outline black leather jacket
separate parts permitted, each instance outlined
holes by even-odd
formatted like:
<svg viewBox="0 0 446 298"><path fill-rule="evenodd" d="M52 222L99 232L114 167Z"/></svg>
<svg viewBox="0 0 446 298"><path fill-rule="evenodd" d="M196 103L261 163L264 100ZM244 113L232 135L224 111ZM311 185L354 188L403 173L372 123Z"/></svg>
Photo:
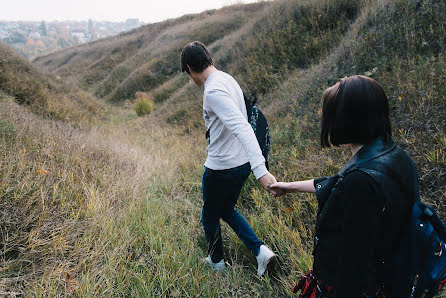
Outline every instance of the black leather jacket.
<svg viewBox="0 0 446 298"><path fill-rule="evenodd" d="M368 174L363 176L372 181L376 187L377 191L373 199L379 200L379 204L382 208L379 221L381 226L377 230L379 235L369 235L375 237L376 241L373 253L375 257L375 265L366 267L373 271L374 279L371 283L379 283L379 265L391 252L398 240L398 236L410 213L410 208L418 190L418 180L414 163L408 155L389 138L378 138L361 148L347 163L337 175L315 179L316 194L319 207L316 222L316 231L313 253L314 257L313 272L318 279L336 287L340 284L339 280L343 278L348 280L349 276L338 276L345 273L339 260L339 256L343 254L342 247L346 243L343 239L346 212L358 212L345 208L344 199L349 195L344 192L344 180L356 170ZM351 272L352 276L359 274L366 274L363 272ZM359 195L353 200L362 200ZM367 288L375 285L360 285ZM343 297L356 297L345 294ZM360 249L368 249L365 247L359 246Z"/></svg>

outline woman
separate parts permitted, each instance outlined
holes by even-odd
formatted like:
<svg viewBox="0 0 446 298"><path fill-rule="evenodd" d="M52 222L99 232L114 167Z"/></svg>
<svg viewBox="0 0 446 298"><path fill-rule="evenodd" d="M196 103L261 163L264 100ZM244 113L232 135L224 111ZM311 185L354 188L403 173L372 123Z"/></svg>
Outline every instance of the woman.
<svg viewBox="0 0 446 298"><path fill-rule="evenodd" d="M418 189L418 183L415 167L409 156L392 141L389 114L388 100L381 86L374 80L364 76L357 75L342 79L324 92L320 138L322 147L339 146L349 148L353 156L337 175L304 181L280 182L270 185L270 189L277 193L302 192L315 192L318 202L318 210L315 229L313 270L302 278L294 290L302 290L302 297L347 297L390 297L392 288L388 284L383 287L382 272L383 263L390 255L398 240L398 236L409 216L415 193Z"/></svg>

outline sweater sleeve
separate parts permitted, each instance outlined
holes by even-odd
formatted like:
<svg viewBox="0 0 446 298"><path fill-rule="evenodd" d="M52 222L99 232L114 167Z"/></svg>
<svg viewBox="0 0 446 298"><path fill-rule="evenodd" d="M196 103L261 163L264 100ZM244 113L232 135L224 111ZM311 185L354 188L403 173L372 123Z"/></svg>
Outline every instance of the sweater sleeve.
<svg viewBox="0 0 446 298"><path fill-rule="evenodd" d="M381 211L384 205L384 198L381 190L372 177L365 173L360 171L353 171L345 176L344 185L345 210L343 224L343 234L337 266L336 291L336 297L360 297L363 292L373 290L376 284L376 277L377 273L376 262L376 248L381 226Z"/></svg>
<svg viewBox="0 0 446 298"><path fill-rule="evenodd" d="M251 168L256 178L258 179L268 173L265 164L265 160L263 156L259 145L251 126L231 98L227 92L221 89L211 89L205 94L208 107L213 111L226 127L228 129L234 134L241 144L243 149L247 156L251 166Z"/></svg>

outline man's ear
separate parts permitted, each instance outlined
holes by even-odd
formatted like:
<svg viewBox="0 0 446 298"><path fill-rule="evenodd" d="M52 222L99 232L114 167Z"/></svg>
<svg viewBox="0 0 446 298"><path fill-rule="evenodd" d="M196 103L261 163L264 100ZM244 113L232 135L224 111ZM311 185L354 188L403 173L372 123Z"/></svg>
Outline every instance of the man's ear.
<svg viewBox="0 0 446 298"><path fill-rule="evenodd" d="M191 73L191 69L190 65L186 64L187 67L189 71L189 75Z"/></svg>

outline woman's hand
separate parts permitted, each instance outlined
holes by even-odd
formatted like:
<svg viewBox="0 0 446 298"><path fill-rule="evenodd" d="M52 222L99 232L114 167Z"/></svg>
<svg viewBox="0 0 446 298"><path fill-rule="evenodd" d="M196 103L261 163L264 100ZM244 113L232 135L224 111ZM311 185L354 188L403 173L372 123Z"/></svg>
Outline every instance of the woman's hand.
<svg viewBox="0 0 446 298"><path fill-rule="evenodd" d="M290 192L290 187L291 183L283 182L277 182L272 184L268 187L273 194L274 197L281 196L289 192Z"/></svg>
<svg viewBox="0 0 446 298"><path fill-rule="evenodd" d="M310 180L301 181L287 182L279 182L269 185L269 188L272 193L276 193L272 195L274 196L279 196L292 192L302 192L315 193L314 180L314 179Z"/></svg>

